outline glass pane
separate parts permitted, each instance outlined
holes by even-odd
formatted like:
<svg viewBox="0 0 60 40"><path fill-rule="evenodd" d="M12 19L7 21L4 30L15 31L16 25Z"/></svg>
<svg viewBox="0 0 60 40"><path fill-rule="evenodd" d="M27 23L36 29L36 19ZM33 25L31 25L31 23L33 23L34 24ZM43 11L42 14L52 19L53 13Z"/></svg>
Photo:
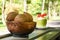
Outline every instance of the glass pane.
<svg viewBox="0 0 60 40"><path fill-rule="evenodd" d="M47 25L51 27L60 27L60 0L49 0L48 11L49 20Z"/></svg>
<svg viewBox="0 0 60 40"><path fill-rule="evenodd" d="M50 20L60 20L60 1L59 0L55 0L55 1L50 0L49 3L49 8L50 12L49 10L50 15L49 16Z"/></svg>

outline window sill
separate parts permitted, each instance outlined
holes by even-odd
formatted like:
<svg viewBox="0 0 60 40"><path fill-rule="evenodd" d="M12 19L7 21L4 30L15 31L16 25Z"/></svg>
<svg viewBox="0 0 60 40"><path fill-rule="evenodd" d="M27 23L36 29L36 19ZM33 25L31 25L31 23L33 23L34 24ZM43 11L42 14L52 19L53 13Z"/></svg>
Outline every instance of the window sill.
<svg viewBox="0 0 60 40"><path fill-rule="evenodd" d="M0 28L0 38L6 37L6 36L10 35L10 33L5 26L4 28Z"/></svg>

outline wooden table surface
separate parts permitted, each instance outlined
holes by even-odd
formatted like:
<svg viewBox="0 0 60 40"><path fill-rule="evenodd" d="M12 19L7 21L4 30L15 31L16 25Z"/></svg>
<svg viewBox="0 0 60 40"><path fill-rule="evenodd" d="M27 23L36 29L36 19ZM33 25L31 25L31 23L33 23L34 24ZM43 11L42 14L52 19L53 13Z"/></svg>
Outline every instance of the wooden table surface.
<svg viewBox="0 0 60 40"><path fill-rule="evenodd" d="M30 33L28 38L23 38L10 36L9 37L1 38L0 40L35 40L33 39L40 40L48 40L54 37L56 37L56 35L60 32L56 31L53 31L51 32L47 30L34 30L31 34Z"/></svg>

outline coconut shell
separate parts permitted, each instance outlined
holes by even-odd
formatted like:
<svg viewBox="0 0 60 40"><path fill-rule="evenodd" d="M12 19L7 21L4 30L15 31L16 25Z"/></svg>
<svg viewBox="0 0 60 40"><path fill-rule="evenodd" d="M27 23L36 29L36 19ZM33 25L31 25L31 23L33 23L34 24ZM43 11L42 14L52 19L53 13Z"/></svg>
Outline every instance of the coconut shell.
<svg viewBox="0 0 60 40"><path fill-rule="evenodd" d="M36 23L34 22L17 22L11 21L9 22L10 21L6 22L8 29L11 33L24 34L26 35L27 34L31 33L34 29L36 27Z"/></svg>
<svg viewBox="0 0 60 40"><path fill-rule="evenodd" d="M24 14L26 18L27 22L32 22L33 21L33 17L29 14L30 13L24 12Z"/></svg>
<svg viewBox="0 0 60 40"><path fill-rule="evenodd" d="M7 14L6 20L9 21L13 21L14 19L18 14L17 12L11 12Z"/></svg>
<svg viewBox="0 0 60 40"><path fill-rule="evenodd" d="M26 22L26 18L24 14L20 14L16 16L14 20L16 22Z"/></svg>

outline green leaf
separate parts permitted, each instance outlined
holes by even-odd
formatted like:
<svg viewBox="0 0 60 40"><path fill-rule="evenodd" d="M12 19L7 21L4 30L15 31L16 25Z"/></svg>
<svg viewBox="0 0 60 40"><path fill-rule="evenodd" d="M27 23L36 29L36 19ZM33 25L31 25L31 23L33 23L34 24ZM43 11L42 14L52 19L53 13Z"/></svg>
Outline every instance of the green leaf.
<svg viewBox="0 0 60 40"><path fill-rule="evenodd" d="M27 4L30 4L31 2L31 0L27 0Z"/></svg>

